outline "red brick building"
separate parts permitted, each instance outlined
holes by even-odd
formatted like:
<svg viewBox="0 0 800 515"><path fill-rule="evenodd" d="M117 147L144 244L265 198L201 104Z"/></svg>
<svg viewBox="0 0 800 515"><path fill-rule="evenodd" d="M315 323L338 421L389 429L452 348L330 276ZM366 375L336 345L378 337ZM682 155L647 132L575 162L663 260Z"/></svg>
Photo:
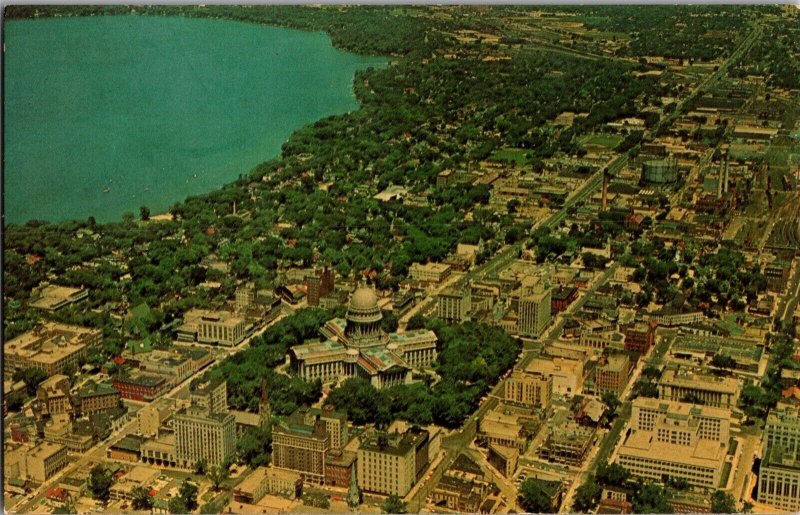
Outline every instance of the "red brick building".
<svg viewBox="0 0 800 515"><path fill-rule="evenodd" d="M307 300L309 306L319 306L320 300L334 290L334 272L326 267L317 271L315 275L310 276L306 278Z"/></svg>
<svg viewBox="0 0 800 515"><path fill-rule="evenodd" d="M566 310L571 303L577 298L578 290L576 287L560 287L552 291L551 298L551 313L555 314Z"/></svg>
<svg viewBox="0 0 800 515"><path fill-rule="evenodd" d="M644 355L654 343L655 331L657 325L654 321L649 323L643 322L636 322L626 326L623 331L625 335L625 350L638 352Z"/></svg>
<svg viewBox="0 0 800 515"><path fill-rule="evenodd" d="M158 376L141 374L136 376L120 377L113 381L113 387L119 390L121 398L143 401L151 401L157 397L166 390L168 384L165 378Z"/></svg>
<svg viewBox="0 0 800 515"><path fill-rule="evenodd" d="M354 452L333 450L328 452L325 458L325 485L330 486L348 488L350 484L351 474L351 469L355 466L356 456Z"/></svg>

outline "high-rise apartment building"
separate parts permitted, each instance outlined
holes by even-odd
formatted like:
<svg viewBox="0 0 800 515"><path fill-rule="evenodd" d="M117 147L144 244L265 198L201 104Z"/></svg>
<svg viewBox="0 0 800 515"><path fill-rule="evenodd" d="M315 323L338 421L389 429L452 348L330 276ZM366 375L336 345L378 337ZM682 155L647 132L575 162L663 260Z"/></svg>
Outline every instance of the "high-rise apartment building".
<svg viewBox="0 0 800 515"><path fill-rule="evenodd" d="M235 309L238 313L244 311L255 303L256 295L256 289L254 283L248 281L248 283L238 286L235 292Z"/></svg>
<svg viewBox="0 0 800 515"><path fill-rule="evenodd" d="M326 267L324 269L318 270L313 274L306 277L305 281L307 290L307 302L309 306L320 306L320 299L326 296L334 290L334 271Z"/></svg>
<svg viewBox="0 0 800 515"><path fill-rule="evenodd" d="M198 384L191 388L190 393L191 403L195 406L204 410L208 413L226 413L228 409L227 400L227 385L226 381L220 380L213 380Z"/></svg>
<svg viewBox="0 0 800 515"><path fill-rule="evenodd" d="M628 381L631 368L631 364L627 355L623 354L610 355L603 364L598 365L595 371L595 386L598 394L602 394L606 392L612 392L618 395L622 393Z"/></svg>

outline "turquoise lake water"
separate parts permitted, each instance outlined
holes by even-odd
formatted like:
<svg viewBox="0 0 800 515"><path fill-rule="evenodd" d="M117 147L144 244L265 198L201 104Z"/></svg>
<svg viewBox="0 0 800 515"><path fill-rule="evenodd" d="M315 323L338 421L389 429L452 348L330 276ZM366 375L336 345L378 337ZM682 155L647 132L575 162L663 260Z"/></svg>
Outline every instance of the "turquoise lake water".
<svg viewBox="0 0 800 515"><path fill-rule="evenodd" d="M352 86L355 70L386 65L386 59L353 55L333 48L327 35L219 20L124 16L116 17L64 18L9 21L5 26L4 222L22 223L33 218L54 221L94 217L99 221L119 221L125 211L137 215L142 204L148 206L153 214L167 210L176 201L213 190L278 154L282 145L295 129L324 117L358 109Z"/></svg>

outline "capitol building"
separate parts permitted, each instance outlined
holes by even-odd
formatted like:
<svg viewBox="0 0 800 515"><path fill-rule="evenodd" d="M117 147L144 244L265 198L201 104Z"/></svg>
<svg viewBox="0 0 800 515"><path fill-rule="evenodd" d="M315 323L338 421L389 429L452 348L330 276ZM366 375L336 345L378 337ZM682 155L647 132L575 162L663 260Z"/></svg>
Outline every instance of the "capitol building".
<svg viewBox="0 0 800 515"><path fill-rule="evenodd" d="M309 381L320 379L323 383L354 377L362 377L378 388L411 383L411 369L432 366L437 356L437 337L433 331L423 329L401 333L386 334L381 327L382 316L374 289L363 286L354 292L350 300L346 317L329 320L320 330L324 341L294 346L290 349L291 368L295 374Z"/></svg>

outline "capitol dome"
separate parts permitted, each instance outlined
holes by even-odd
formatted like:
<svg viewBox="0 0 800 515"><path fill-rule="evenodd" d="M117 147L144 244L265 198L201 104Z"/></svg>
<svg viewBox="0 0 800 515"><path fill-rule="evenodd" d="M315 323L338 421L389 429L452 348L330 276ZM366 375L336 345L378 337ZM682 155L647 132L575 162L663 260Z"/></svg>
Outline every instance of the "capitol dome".
<svg viewBox="0 0 800 515"><path fill-rule="evenodd" d="M356 290L352 296L349 305L350 309L361 312L372 311L378 309L377 297L373 289L366 287L361 287Z"/></svg>
<svg viewBox="0 0 800 515"><path fill-rule="evenodd" d="M348 346L362 347L381 343L384 338L384 334L380 327L382 316L376 293L372 288L364 286L357 289L353 294L350 300L346 316L346 326L345 333L349 339Z"/></svg>

